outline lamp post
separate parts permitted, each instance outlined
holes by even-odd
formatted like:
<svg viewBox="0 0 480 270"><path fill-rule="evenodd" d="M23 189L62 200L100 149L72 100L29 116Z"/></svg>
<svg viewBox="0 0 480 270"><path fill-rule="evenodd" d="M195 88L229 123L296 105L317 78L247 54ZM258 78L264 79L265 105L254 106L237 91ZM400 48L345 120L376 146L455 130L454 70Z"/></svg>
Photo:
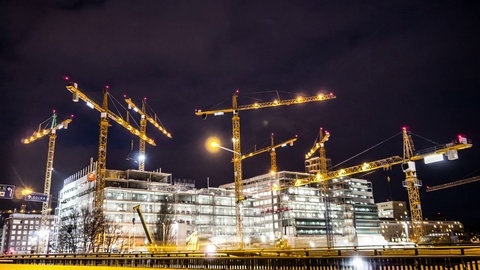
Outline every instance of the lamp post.
<svg viewBox="0 0 480 270"><path fill-rule="evenodd" d="M241 152L233 150L220 145L218 138L209 138L206 142L207 149L212 152L218 148L232 153L234 154L233 158L234 164L234 172L235 194L235 204L236 226L236 236L237 248L243 249L244 245L243 223L242 212L240 208L240 204L244 199L241 188ZM234 149L238 149L235 146L240 143L233 139Z"/></svg>
<svg viewBox="0 0 480 270"><path fill-rule="evenodd" d="M166 232L165 227L165 223L162 222L162 240L163 246L166 246L165 241L165 234Z"/></svg>

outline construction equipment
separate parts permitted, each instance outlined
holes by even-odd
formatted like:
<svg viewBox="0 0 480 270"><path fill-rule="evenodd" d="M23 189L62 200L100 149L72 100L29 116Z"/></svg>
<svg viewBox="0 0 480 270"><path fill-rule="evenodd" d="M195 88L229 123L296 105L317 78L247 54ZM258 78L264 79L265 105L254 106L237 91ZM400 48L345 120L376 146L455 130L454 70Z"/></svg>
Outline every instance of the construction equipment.
<svg viewBox="0 0 480 270"><path fill-rule="evenodd" d="M236 205L235 209L236 213L236 239L238 248L243 249L244 240L243 233L243 220L240 205L245 198L243 195L242 186L242 168L241 163L240 130L240 122L239 111L246 110L259 109L273 107L288 105L301 104L308 102L322 101L336 98L332 93L325 95L321 94L316 96L308 97L299 97L295 99L277 100L270 102L257 103L246 105L238 105L237 100L238 94L238 90L233 94L232 101L232 107L225 109L204 111L196 109L195 114L202 117L204 120L209 115L222 115L225 113L233 113L232 122L232 133L234 160L234 179L235 189Z"/></svg>
<svg viewBox="0 0 480 270"><path fill-rule="evenodd" d="M331 134L327 131L323 132L323 128L320 128L319 135L319 141L315 143L313 148L305 155L306 171L308 173L318 173L323 174L328 171L327 160L326 156L325 143L329 138ZM327 248L333 248L334 243L333 238L332 226L330 218L330 209L329 186L329 181L322 181L322 186L324 195L325 217L326 228L326 232ZM309 158L319 149L319 158ZM316 165L318 159L318 170L316 170Z"/></svg>
<svg viewBox="0 0 480 270"><path fill-rule="evenodd" d="M423 219L422 215L419 191L418 189L422 182L417 178L415 166L415 161L424 159L429 159L433 157L436 159L440 156L446 156L450 161L458 158L457 151L472 147L471 141L466 138L461 136L449 143L445 144L441 144L421 151L415 152L413 142L410 133L403 127L403 147L404 157L396 156L365 163L351 167L334 171L329 171L325 173L318 173L309 178L303 179L297 179L291 186L298 186L321 182L336 178L348 176L360 173L364 173L382 168L389 169L394 165L401 164L402 169L406 176L406 180L402 183L407 189L409 200L413 230L414 233L412 238L414 242L421 243L424 234L423 225ZM281 189L292 187L287 185L279 188L283 188Z"/></svg>
<svg viewBox="0 0 480 270"><path fill-rule="evenodd" d="M198 231L195 231L189 235L186 239L186 249L188 250L197 251L199 248L199 236L197 232Z"/></svg>
<svg viewBox="0 0 480 270"><path fill-rule="evenodd" d="M140 205L136 205L138 206L134 206L133 208L137 213L139 217L143 228L147 237L148 243L149 243L148 248L148 249L151 253L152 251L155 252L156 250L155 244L152 236L144 219L143 214L140 208Z"/></svg>
<svg viewBox="0 0 480 270"><path fill-rule="evenodd" d="M152 117L147 114L146 109L146 98L142 99L142 107L140 110L131 100L131 99L124 95L125 102L128 104L128 108L133 110L141 115L140 126L140 130L142 133L146 133L146 129L147 121L153 125L166 136L169 138L172 138L172 136L157 120L157 116ZM141 171L145 171L145 161L146 147L146 143L144 139L140 138L139 145L139 158L138 156L139 170Z"/></svg>
<svg viewBox="0 0 480 270"><path fill-rule="evenodd" d="M247 158L255 156L262 153L269 152L270 152L271 162L271 168L270 173L273 174L277 172L276 157L276 153L275 149L277 148L284 147L288 145L292 146L295 141L297 140L297 136L280 144L275 145L274 142L274 135L272 132L271 137L271 145L267 147L262 148L241 156L242 161L243 160ZM233 158L231 162L234 162Z"/></svg>
<svg viewBox="0 0 480 270"><path fill-rule="evenodd" d="M78 102L80 99L86 102L87 106L100 112L101 119L100 122L99 141L98 152L98 158L96 171L95 200L95 209L103 208L104 192L105 185L106 165L107 139L109 123L108 118L116 122L129 131L151 145L156 146L154 140L150 138L143 132L133 127L125 120L108 109L108 94L109 87L107 86L103 91L103 100L102 105L100 105L83 93L78 87L77 83L71 82L66 85L66 89L73 93L73 102Z"/></svg>
<svg viewBox="0 0 480 270"><path fill-rule="evenodd" d="M428 185L426 191L429 192L435 191L461 185L470 183L478 181L480 181L480 176L476 176L472 177L464 179L451 182L439 185L429 187Z"/></svg>
<svg viewBox="0 0 480 270"><path fill-rule="evenodd" d="M48 249L48 233L49 229L48 222L48 210L50 203L50 194L52 175L54 155L55 146L56 138L56 131L63 128L66 129L68 128L68 124L72 121L72 116L65 119L61 123L57 124L57 115L54 109L52 117L40 124L37 131L33 135L26 139L22 139L22 143L27 144L31 143L49 134L49 139L47 160L45 177L44 190L44 194L47 195L47 201L42 203L42 207L40 227L41 234L39 244L37 247L37 253L44 254ZM42 124L50 120L50 128L43 128Z"/></svg>

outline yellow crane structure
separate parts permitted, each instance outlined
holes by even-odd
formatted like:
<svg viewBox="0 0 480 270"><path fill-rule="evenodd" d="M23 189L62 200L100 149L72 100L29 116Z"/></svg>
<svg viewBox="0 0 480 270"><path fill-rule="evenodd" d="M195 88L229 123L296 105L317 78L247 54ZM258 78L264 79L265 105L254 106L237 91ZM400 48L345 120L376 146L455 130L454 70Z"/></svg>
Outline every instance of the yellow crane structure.
<svg viewBox="0 0 480 270"><path fill-rule="evenodd" d="M258 155L259 154L267 152L271 152L270 153L271 168L270 173L273 174L277 172L276 153L275 149L277 148L284 147L288 145L292 146L293 144L298 138L297 136L282 143L278 144L275 145L274 140L274 135L272 132L271 137L271 145L267 147L262 148L241 156L241 160ZM231 162L234 162L233 158Z"/></svg>
<svg viewBox="0 0 480 270"><path fill-rule="evenodd" d="M466 138L461 136L449 143L445 144L441 144L431 148L420 151L415 151L412 138L409 131L404 127L402 133L403 137L403 147L404 157L394 156L346 168L333 171L328 171L325 173L318 173L308 178L295 180L292 186L299 186L322 182L337 178L344 177L360 173L368 172L382 168L389 169L394 165L402 164L402 169L406 176L406 180L402 182L406 188L408 193L413 231L413 241L420 244L424 235L423 220L419 191L422 182L417 178L415 166L415 161L426 159L436 156L446 156L450 161L458 158L457 151L472 147L471 141ZM287 185L279 188L289 188L290 186Z"/></svg>
<svg viewBox="0 0 480 270"><path fill-rule="evenodd" d="M242 171L241 158L240 135L240 121L239 112L245 110L250 110L259 109L289 105L301 104L309 102L314 102L327 100L337 98L332 93L325 95L321 94L316 96L306 97L299 97L294 99L276 100L269 102L256 103L245 105L238 105L237 99L238 95L238 91L232 95L232 107L224 109L203 111L201 110L196 110L195 114L202 117L204 120L209 115L222 115L226 113L232 113L232 129L233 151L234 155L233 159L234 171L234 180L236 204L235 208L236 214L236 240L238 248L243 249L244 240L243 233L243 221L240 204L245 198L243 195L242 184Z"/></svg>
<svg viewBox="0 0 480 270"><path fill-rule="evenodd" d="M169 138L172 138L172 136L165 128L162 124L158 123L156 115L152 117L146 113L146 98L142 99L142 108L137 107L135 103L128 97L124 96L125 102L128 104L128 108L133 110L141 115L140 124L140 131L145 134L146 132L147 121L151 123L155 127L166 136ZM140 138L139 145L139 158L138 156L139 170L144 172L145 168L146 144L146 142L144 139Z"/></svg>
<svg viewBox="0 0 480 270"><path fill-rule="evenodd" d="M318 173L323 174L328 171L325 143L330 137L330 133L322 128L320 128L319 135L319 141L315 143L311 150L305 155L306 173ZM326 228L326 232L327 248L332 248L334 244L333 238L333 234L331 226L330 217L330 213L329 186L329 181L322 181L322 185L324 196L325 216ZM319 158L311 158L312 156L318 149L319 154Z"/></svg>
<svg viewBox="0 0 480 270"><path fill-rule="evenodd" d="M480 181L480 176L476 176L472 177L455 181L430 187L428 185L426 191L429 192L431 192L449 188L452 187L470 183Z"/></svg>
<svg viewBox="0 0 480 270"><path fill-rule="evenodd" d="M48 210L50 203L50 195L52 175L54 156L55 147L56 139L56 134L57 130L62 129L67 129L69 124L72 120L72 116L65 119L61 123L57 124L57 115L54 109L52 117L47 120L40 124L37 131L32 134L29 138L22 139L22 144L29 144L47 135L49 135L48 151L44 187L44 194L47 195L47 200L42 203L42 207L40 227L41 234L39 239L39 243L37 247L37 253L44 254L48 249L48 233L45 231L49 231L48 218ZM43 123L48 121L52 122L51 123L49 128L42 127Z"/></svg>
<svg viewBox="0 0 480 270"><path fill-rule="evenodd" d="M74 102L78 102L80 99L86 102L87 106L100 112L99 146L98 147L98 156L96 172L95 197L95 208L99 209L103 208L104 192L105 185L106 167L107 140L109 123L109 119L114 121L132 133L151 145L156 146L155 141L147 136L145 133L137 129L131 125L125 120L108 109L108 94L109 87L107 86L103 91L103 101L101 106L82 92L78 87L77 83L71 82L66 85L66 89L72 93Z"/></svg>

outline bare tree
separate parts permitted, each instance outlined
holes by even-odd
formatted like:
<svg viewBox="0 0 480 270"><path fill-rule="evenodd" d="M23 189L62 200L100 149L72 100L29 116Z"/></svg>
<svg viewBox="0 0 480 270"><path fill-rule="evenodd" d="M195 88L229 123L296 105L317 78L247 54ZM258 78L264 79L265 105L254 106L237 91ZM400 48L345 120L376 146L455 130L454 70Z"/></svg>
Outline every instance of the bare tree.
<svg viewBox="0 0 480 270"><path fill-rule="evenodd" d="M112 247L113 249L114 244L118 242L123 246L123 238L121 238L120 230L122 226L116 223L114 223L110 222L106 224L106 227L104 231L104 235L103 239L104 239L103 243L105 251L112 252ZM122 239L121 243L119 240Z"/></svg>
<svg viewBox="0 0 480 270"><path fill-rule="evenodd" d="M163 246L167 246L172 244L174 239L172 225L174 222L174 216L175 218L174 212L173 205L166 196L164 199L160 201L160 208L157 214L157 219L155 225L155 232L154 234L155 242L159 243Z"/></svg>
<svg viewBox="0 0 480 270"><path fill-rule="evenodd" d="M67 217L62 218L59 231L58 242L58 250L61 252L68 252L70 253L83 252L87 253L92 252L99 252L101 246L105 246L105 234L111 231L116 231L118 225L108 221L101 209L92 210L88 207L82 207L80 211L73 209ZM113 241L113 239L109 239L109 241Z"/></svg>
<svg viewBox="0 0 480 270"><path fill-rule="evenodd" d="M80 245L80 241L78 237L80 226L79 228L80 214L77 210L73 209L67 216L62 218L59 230L58 237L57 249L59 252L72 253L76 253L78 250L78 246Z"/></svg>

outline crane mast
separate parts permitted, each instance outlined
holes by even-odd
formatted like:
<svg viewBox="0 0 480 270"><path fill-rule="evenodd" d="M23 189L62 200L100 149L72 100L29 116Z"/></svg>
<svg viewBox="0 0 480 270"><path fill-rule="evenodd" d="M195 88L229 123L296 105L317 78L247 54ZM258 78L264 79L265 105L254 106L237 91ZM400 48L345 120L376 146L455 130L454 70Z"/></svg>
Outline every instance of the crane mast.
<svg viewBox="0 0 480 270"><path fill-rule="evenodd" d="M270 102L257 103L239 106L237 101L238 91L232 96L232 108L217 110L204 111L200 110L196 110L195 114L202 117L204 120L209 115L222 115L225 113L232 113L232 129L233 151L234 155L233 159L234 169L234 180L236 203L235 207L236 217L236 239L238 248L243 249L244 243L243 220L242 213L240 207L241 202L245 199L243 195L242 184L242 172L240 138L240 122L239 111L272 107L287 105L300 104L308 102L322 101L337 98L331 93L328 95L321 95L309 97L299 97L295 99L281 100L277 100Z"/></svg>
<svg viewBox="0 0 480 270"><path fill-rule="evenodd" d="M276 152L274 147L273 149L274 143L274 135L272 132L271 137L271 146L272 148L270 152L271 162L271 174L273 174L277 172L276 157Z"/></svg>
<svg viewBox="0 0 480 270"><path fill-rule="evenodd" d="M324 131L323 128L320 128L319 135L319 140L309 152L305 156L306 162L318 149L319 155L318 173L323 174L327 173L328 169L327 162L325 143L329 139L330 135L329 131ZM327 248L332 248L334 244L333 237L330 215L331 211L330 210L329 185L329 180L322 182L323 193L324 195L325 218L326 228L326 232ZM308 169L307 167L307 172L312 173Z"/></svg>
<svg viewBox="0 0 480 270"><path fill-rule="evenodd" d="M242 165L241 161L240 130L240 118L238 114L238 109L237 96L235 93L232 98L233 117L232 118L232 129L234 161L234 176L235 194L236 202L235 200L236 223L236 241L240 249L243 249L244 245L244 239L243 218L240 206L241 203L244 199L242 185Z"/></svg>
<svg viewBox="0 0 480 270"><path fill-rule="evenodd" d="M172 138L172 135L156 120L156 116L154 117L149 116L146 111L146 98L142 99L142 106L140 110L135 103L128 97L124 96L125 101L128 105L128 108L133 110L141 115L140 126L140 131L146 134L147 121L157 128L162 133L169 138ZM144 139L140 138L139 147L139 170L144 172L145 168L146 143Z"/></svg>
<svg viewBox="0 0 480 270"><path fill-rule="evenodd" d="M50 204L50 192L51 188L52 174L54 158L54 154L56 138L56 131L63 128L67 129L69 124L73 119L70 117L66 119L59 124L57 124L57 115L54 110L51 120L52 119L50 128L48 129L41 130L41 124L39 127L38 131L29 138L22 140L22 143L27 144L31 143L36 140L40 138L49 134L49 138L47 159L45 176L44 189L44 194L47 195L47 201L42 203L42 207L40 227L41 234L39 237L39 243L37 247L37 253L44 254L48 249L48 233L49 229L48 222L48 211Z"/></svg>
<svg viewBox="0 0 480 270"><path fill-rule="evenodd" d="M402 168L405 173L406 178L403 182L403 185L407 190L409 201L411 216L411 222L413 230L413 238L417 243L421 242L424 235L423 217L422 213L419 188L423 184L417 177L414 161L407 161L412 158L414 151L414 146L409 132L404 127L402 133L403 131L404 159L406 161L402 164Z"/></svg>
<svg viewBox="0 0 480 270"><path fill-rule="evenodd" d="M146 144L145 140L139 139L139 158L138 156L139 162L139 168L137 168L141 171L145 171L145 162L146 148ZM144 133L146 133L146 129L147 121L144 115L142 115L140 121L140 131ZM142 112L145 113L146 107L145 100L142 100Z"/></svg>
<svg viewBox="0 0 480 270"><path fill-rule="evenodd" d="M156 145L153 139L149 138L145 133L135 128L122 118L108 109L108 85L103 91L103 98L102 105L100 105L83 93L78 87L77 83L71 82L66 85L66 89L73 93L73 101L77 102L81 99L86 102L87 106L100 112L99 137L98 156L96 172L95 197L94 205L96 209L102 209L103 207L104 194L106 170L107 138L108 136L109 119L113 120L132 133L150 144L154 146Z"/></svg>

